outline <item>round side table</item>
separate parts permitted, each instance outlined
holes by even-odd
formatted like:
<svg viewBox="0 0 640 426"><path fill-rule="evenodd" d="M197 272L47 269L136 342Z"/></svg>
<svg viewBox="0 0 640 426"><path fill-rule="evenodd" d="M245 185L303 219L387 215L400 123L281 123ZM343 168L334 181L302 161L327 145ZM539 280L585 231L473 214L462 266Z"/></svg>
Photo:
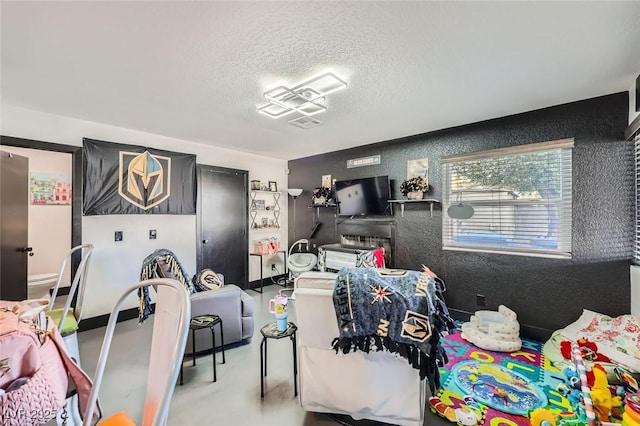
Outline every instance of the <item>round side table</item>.
<svg viewBox="0 0 640 426"><path fill-rule="evenodd" d="M196 366L196 344L195 331L207 328L210 329L212 336L212 341L213 349L212 347L213 370L213 382L217 382L215 348L215 332L214 327L217 323L220 327L222 356L222 363L225 363L224 343L223 324L220 317L212 314L202 315L191 318L189 328L191 330L192 338L192 365ZM182 364L180 375L180 385L183 385L183 366Z"/></svg>
<svg viewBox="0 0 640 426"><path fill-rule="evenodd" d="M276 322L268 324L261 328L260 332L263 337L260 346L260 352L261 358L260 362L261 372L261 397L264 397L264 378L267 374L267 339L281 339L287 337L289 337L292 342L293 354L294 389L294 396L297 396L297 359L296 336L297 327L294 323L289 322L286 330L281 332L277 330Z"/></svg>

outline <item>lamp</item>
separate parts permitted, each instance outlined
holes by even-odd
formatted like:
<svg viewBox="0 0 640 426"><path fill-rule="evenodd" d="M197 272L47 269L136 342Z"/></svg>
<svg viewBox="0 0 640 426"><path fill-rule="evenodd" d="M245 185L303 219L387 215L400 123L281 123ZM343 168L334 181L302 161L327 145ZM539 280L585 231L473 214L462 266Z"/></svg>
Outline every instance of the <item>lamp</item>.
<svg viewBox="0 0 640 426"><path fill-rule="evenodd" d="M323 104L327 95L341 89L347 87L347 83L330 71L324 73L291 87L280 85L263 93L263 96L270 102L258 108L257 111L270 117L275 119L296 112L305 116L311 116L328 110Z"/></svg>
<svg viewBox="0 0 640 426"><path fill-rule="evenodd" d="M297 188L289 188L287 191L289 195L293 198L294 205L293 210L293 240L296 241L296 230L295 232L296 224L296 201L297 197L301 195L303 191L303 189Z"/></svg>

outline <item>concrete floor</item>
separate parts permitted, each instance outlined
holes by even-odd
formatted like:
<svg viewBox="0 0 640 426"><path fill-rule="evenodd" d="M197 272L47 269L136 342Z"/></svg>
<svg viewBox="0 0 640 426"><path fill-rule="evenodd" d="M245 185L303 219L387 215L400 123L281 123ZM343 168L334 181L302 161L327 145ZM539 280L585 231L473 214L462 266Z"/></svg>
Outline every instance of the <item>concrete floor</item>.
<svg viewBox="0 0 640 426"><path fill-rule="evenodd" d="M273 315L268 313L268 301L283 287L271 285L264 288L264 294L248 291L255 301L255 331L253 339L250 343L229 348L226 352L226 364L221 364L221 353L217 352L217 383L212 382L213 375L211 354L197 357L197 365L192 368L190 358L184 362L184 386L176 386L170 408L168 424L181 426L200 425L326 426L339 424L327 415L304 412L294 394L291 343L289 339L269 342L269 369L265 384L265 398L260 398L260 327L273 321ZM152 326L150 320L140 326L135 319L118 324L101 389L100 399L105 417L124 409L135 421L141 419L147 373L147 367ZM79 333L79 339L82 367L92 378L106 328L100 328ZM427 411L424 425L450 425L452 424ZM291 321L296 322L295 302L291 302L289 314ZM357 422L359 426L373 422Z"/></svg>

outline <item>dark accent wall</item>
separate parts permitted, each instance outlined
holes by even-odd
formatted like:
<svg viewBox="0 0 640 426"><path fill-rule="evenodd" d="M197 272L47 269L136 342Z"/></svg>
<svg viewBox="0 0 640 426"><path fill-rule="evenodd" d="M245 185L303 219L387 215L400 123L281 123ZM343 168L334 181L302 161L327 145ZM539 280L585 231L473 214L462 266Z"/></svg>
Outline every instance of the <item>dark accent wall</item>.
<svg viewBox="0 0 640 426"><path fill-rule="evenodd" d="M546 339L552 331L564 327L579 317L583 308L614 316L630 312L630 286L629 267L633 249L635 214L635 186L632 143L623 140L628 118L628 92L624 92L453 128L289 161L289 186L306 189L297 202L296 233L299 239L309 235L313 226L315 209L309 209L311 189L320 185L322 175L330 174L337 180L388 174L392 180L392 198L402 198L398 185L406 178L406 161L412 159L429 158L430 191L426 196L442 200L442 156L574 137L573 164L573 259L567 260L508 255L474 253L442 250L442 209L438 203L431 218L428 203L406 204L404 217L394 208L394 218L397 222L396 268L419 269L421 264L427 265L443 279L447 285L446 300L455 315L464 318L478 309L496 309L502 303L517 312L525 336ZM317 245L336 242L334 211L327 208L319 208L322 226L312 242ZM381 154L381 165L346 169L346 160L376 154ZM476 305L476 294L485 294L487 307L481 308ZM294 208L289 197L289 209ZM293 229L290 221L289 236Z"/></svg>

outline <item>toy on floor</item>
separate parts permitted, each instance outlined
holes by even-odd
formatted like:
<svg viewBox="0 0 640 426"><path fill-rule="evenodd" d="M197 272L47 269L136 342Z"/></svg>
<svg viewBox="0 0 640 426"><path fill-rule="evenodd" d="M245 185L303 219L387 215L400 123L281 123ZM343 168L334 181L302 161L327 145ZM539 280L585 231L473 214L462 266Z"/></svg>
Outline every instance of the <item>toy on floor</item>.
<svg viewBox="0 0 640 426"><path fill-rule="evenodd" d="M624 411L622 415L622 426L640 426L640 394L630 394L625 397L625 406Z"/></svg>
<svg viewBox="0 0 640 426"><path fill-rule="evenodd" d="M609 387L605 371L603 367L598 364L594 364L592 370L594 377L594 383L591 389L591 398L597 418L601 421L609 421L614 407L620 407L622 404L622 399L618 396L613 396Z"/></svg>
<svg viewBox="0 0 640 426"><path fill-rule="evenodd" d="M520 327L518 322L516 313L503 305L500 305L497 312L493 311L477 311L471 317L469 322L463 324L461 329L463 338L481 349L504 352L511 352L520 350L522 344L519 334Z"/></svg>
<svg viewBox="0 0 640 426"><path fill-rule="evenodd" d="M452 422L465 426L472 426L477 425L482 418L481 409L475 400L471 397L468 396L464 398L465 404L457 408L447 405L437 397L429 397L429 403L431 411Z"/></svg>
<svg viewBox="0 0 640 426"><path fill-rule="evenodd" d="M620 382L625 391L631 393L638 393L640 389L638 382L633 376L623 369L619 367L614 367L614 371L617 378Z"/></svg>
<svg viewBox="0 0 640 426"><path fill-rule="evenodd" d="M579 347L583 360L594 362L610 362L611 360L604 355L598 352L598 348L596 344L585 339L578 339L576 343ZM572 358L572 342L567 340L563 340L560 344L560 351L562 356L566 359L571 360Z"/></svg>
<svg viewBox="0 0 640 426"><path fill-rule="evenodd" d="M571 425L582 426L586 424L584 420L570 412L562 412L554 416L549 410L542 408L531 411L529 414L529 418L531 426L567 426Z"/></svg>
<svg viewBox="0 0 640 426"><path fill-rule="evenodd" d="M478 402L497 410L516 415L526 416L530 410L546 406L548 402L546 395L541 389L524 376L499 364L487 363L473 360L459 362L452 368L451 375L455 384L464 394L471 395Z"/></svg>

